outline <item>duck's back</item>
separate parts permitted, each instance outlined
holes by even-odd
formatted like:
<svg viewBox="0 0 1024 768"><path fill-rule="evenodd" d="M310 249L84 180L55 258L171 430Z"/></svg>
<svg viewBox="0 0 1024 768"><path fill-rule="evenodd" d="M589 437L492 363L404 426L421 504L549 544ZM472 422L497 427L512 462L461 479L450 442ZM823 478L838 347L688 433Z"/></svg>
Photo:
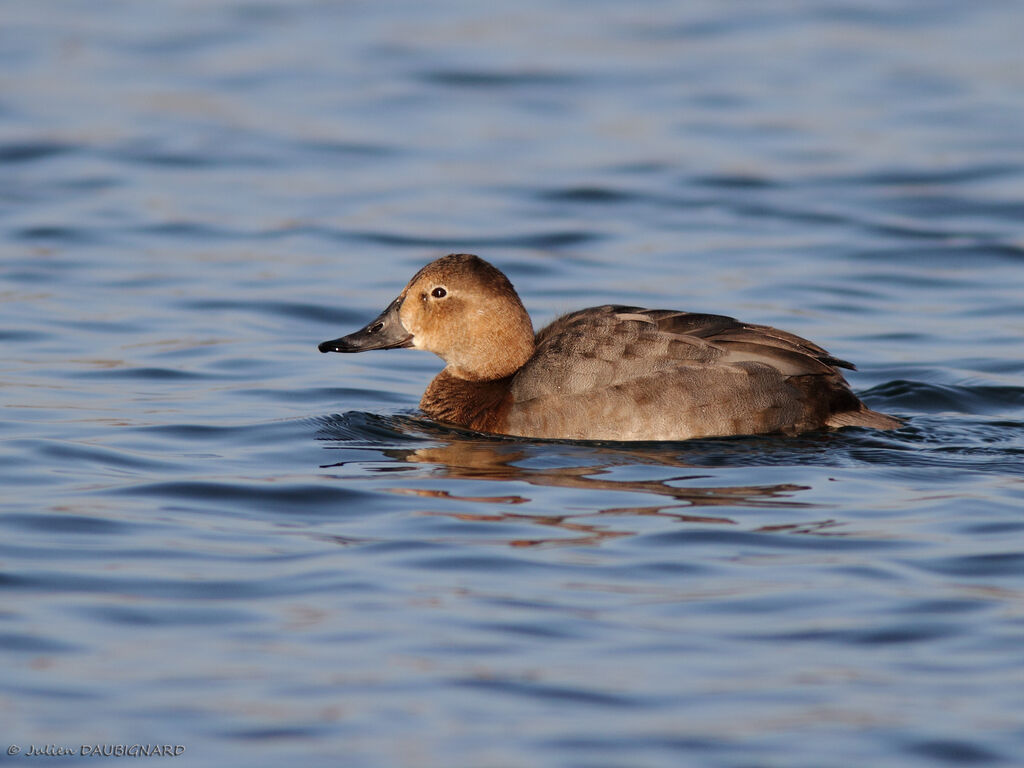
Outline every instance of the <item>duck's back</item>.
<svg viewBox="0 0 1024 768"><path fill-rule="evenodd" d="M742 323L724 316L607 305L565 315L537 333L535 353L511 381L506 432L523 436L604 440L678 440L707 436L782 432L792 434L829 426L898 427L899 421L867 409L851 391L836 367L852 367L809 341L775 328Z"/></svg>

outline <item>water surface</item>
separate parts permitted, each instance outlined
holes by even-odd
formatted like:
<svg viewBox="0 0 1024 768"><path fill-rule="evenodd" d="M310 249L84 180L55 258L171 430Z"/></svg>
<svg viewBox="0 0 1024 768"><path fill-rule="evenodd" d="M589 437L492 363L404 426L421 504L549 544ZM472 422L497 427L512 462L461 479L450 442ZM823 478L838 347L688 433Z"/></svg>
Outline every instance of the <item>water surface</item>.
<svg viewBox="0 0 1024 768"><path fill-rule="evenodd" d="M1024 181L1021 12L1013 3L522 3L496 10L476 3L95 2L8 4L0 13L0 381L0 708L4 745L182 744L176 765L519 766L854 766L1017 765L1024 750ZM871 407L908 418L904 429L627 445L512 440L449 430L422 419L415 404L440 361L415 351L320 356L315 345L372 319L424 262L450 251L475 251L509 273L538 327L561 312L606 301L728 314L803 334L860 367L849 379Z"/></svg>

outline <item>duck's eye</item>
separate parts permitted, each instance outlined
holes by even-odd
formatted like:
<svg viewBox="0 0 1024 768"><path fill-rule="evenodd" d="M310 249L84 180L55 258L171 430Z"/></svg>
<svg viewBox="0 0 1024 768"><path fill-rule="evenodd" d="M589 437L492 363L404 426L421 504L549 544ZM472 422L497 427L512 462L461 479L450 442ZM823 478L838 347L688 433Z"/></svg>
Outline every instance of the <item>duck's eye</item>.
<svg viewBox="0 0 1024 768"><path fill-rule="evenodd" d="M447 292L445 288L441 287L436 287L431 291L431 295L435 298L442 298L446 296Z"/></svg>

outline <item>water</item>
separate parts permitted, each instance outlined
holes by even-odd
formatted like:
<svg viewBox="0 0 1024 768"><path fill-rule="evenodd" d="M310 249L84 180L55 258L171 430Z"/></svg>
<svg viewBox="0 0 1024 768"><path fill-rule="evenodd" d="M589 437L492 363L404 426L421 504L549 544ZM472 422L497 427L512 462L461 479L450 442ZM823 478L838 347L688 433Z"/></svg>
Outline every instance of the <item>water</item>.
<svg viewBox="0 0 1024 768"><path fill-rule="evenodd" d="M1024 123L1020 6L1007 2L646 3L371 3L94 0L88 3L7 3L0 12L0 330L4 354L0 419L0 747L39 748L152 744L184 746L174 765L519 766L852 766L1019 765L1024 749ZM508 272L539 326L560 312L608 301L729 314L801 333L860 366L850 381L871 407L909 418L904 429L635 445L529 442L445 430L420 418L414 407L439 361L415 351L320 356L315 344L359 327L385 306L419 265L448 251L475 251Z"/></svg>

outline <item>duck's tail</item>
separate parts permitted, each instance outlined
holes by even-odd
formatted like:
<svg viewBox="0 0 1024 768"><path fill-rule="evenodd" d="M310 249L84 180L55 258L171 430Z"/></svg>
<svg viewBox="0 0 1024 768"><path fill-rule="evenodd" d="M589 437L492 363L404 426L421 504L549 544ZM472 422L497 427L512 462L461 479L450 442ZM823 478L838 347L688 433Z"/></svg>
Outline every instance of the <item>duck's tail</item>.
<svg viewBox="0 0 1024 768"><path fill-rule="evenodd" d="M895 429L903 425L904 420L872 410L861 404L860 409L834 413L826 420L826 425L833 428L856 426L857 427L866 427L883 430Z"/></svg>

